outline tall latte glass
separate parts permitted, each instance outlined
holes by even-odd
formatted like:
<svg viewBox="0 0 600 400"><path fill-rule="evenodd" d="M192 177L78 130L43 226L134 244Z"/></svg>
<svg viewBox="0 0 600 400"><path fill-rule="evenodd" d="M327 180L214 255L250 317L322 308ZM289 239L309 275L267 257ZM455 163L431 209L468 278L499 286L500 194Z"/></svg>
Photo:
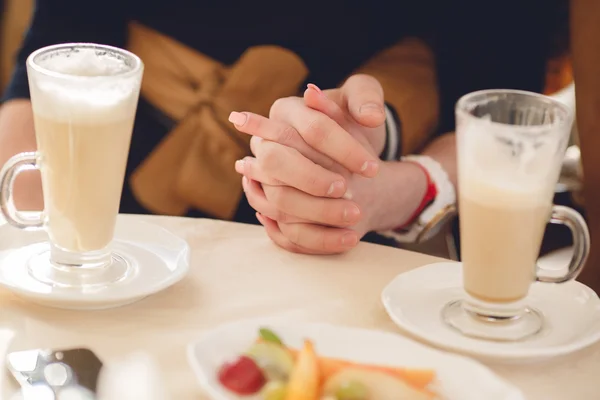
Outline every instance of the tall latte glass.
<svg viewBox="0 0 600 400"><path fill-rule="evenodd" d="M37 145L37 152L17 154L6 163L0 177L2 212L10 224L22 229L41 228L48 233L50 248L33 255L29 261L29 270L33 277L48 284L69 286L102 285L117 281L127 275L130 266L127 260L111 250L111 242L113 238L143 71L143 64L137 56L124 50L104 45L70 43L41 48L28 57L27 66ZM41 171L45 208L43 212L34 214L17 211L12 201L13 181L20 172L36 168Z"/></svg>
<svg viewBox="0 0 600 400"><path fill-rule="evenodd" d="M443 311L444 322L466 335L490 340L515 341L529 337L541 331L544 324L543 314L527 305L528 290L534 281L561 283L574 279L582 269L588 255L590 243L588 230L582 217L572 209L552 204L554 191L569 138L573 117L569 108L553 99L533 93L507 90L489 90L469 94L460 99L456 107L459 186L459 208L462 261L465 297L447 305ZM564 277L546 277L536 264L545 229L548 222L566 225L571 229L574 241L574 256Z"/></svg>

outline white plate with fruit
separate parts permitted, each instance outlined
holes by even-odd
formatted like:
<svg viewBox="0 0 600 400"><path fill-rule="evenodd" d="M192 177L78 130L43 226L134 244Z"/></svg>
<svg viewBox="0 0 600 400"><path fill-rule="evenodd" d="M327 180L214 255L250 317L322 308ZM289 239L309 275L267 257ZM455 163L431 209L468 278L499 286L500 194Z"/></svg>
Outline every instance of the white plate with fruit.
<svg viewBox="0 0 600 400"><path fill-rule="evenodd" d="M453 400L525 400L520 391L477 362L467 358L432 349L399 335L385 332L320 324L280 324L254 320L227 324L207 332L200 340L189 345L188 352L189 361L202 387L212 399L217 400Z"/></svg>

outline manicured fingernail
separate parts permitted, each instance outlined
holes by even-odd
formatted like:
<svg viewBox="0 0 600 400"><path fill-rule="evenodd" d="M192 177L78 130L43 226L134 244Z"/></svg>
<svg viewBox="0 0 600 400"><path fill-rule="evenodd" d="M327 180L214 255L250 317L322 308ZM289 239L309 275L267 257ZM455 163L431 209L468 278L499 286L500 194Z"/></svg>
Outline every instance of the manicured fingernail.
<svg viewBox="0 0 600 400"><path fill-rule="evenodd" d="M344 211L343 216L345 222L353 222L357 220L360 215L360 209L356 206L348 206L350 207L346 207Z"/></svg>
<svg viewBox="0 0 600 400"><path fill-rule="evenodd" d="M261 224L264 225L265 223L265 222L262 215L259 213L257 212L255 213L256 217Z"/></svg>
<svg viewBox="0 0 600 400"><path fill-rule="evenodd" d="M307 88L315 90L317 93L322 94L322 93L321 89L317 86L311 83L310 82L307 86Z"/></svg>
<svg viewBox="0 0 600 400"><path fill-rule="evenodd" d="M245 167L245 160L243 159L239 160L238 159L235 163L235 168L236 172L243 174L245 170L244 165Z"/></svg>
<svg viewBox="0 0 600 400"><path fill-rule="evenodd" d="M366 103L361 106L359 111L361 114L377 112L378 113L382 113L383 111L380 105L376 103Z"/></svg>
<svg viewBox="0 0 600 400"><path fill-rule="evenodd" d="M347 247L353 247L357 245L358 241L358 237L356 233L355 233L350 232L343 235L341 241L342 246Z"/></svg>
<svg viewBox="0 0 600 400"><path fill-rule="evenodd" d="M247 119L247 115L246 114L233 111L233 112L230 113L228 120L235 125L240 126L244 125Z"/></svg>
<svg viewBox="0 0 600 400"><path fill-rule="evenodd" d="M366 176L374 176L378 170L378 162L374 161L367 161L362 165L361 170L361 172Z"/></svg>
<svg viewBox="0 0 600 400"><path fill-rule="evenodd" d="M345 185L343 181L337 181L333 183L332 183L328 190L327 195L330 196L338 196L343 194L344 188Z"/></svg>

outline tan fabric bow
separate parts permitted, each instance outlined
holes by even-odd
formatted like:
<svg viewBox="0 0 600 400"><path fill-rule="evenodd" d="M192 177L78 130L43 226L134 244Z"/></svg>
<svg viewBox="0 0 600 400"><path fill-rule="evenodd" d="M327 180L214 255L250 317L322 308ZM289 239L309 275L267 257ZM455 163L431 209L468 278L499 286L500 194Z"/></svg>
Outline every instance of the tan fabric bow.
<svg viewBox="0 0 600 400"><path fill-rule="evenodd" d="M162 34L136 23L131 25L128 49L142 58L145 65L145 72L141 93L147 101L178 123L174 128L132 174L130 182L135 197L146 208L155 213L170 215L183 215L192 207L222 219L232 219L242 195L241 179L234 169L235 161L249 154L249 136L236 131L227 120L232 110L248 111L267 116L272 103L279 98L296 94L300 84L305 80L308 72L302 60L291 51L275 46L263 46L250 48L231 66L224 65Z"/></svg>
<svg viewBox="0 0 600 400"><path fill-rule="evenodd" d="M308 71L302 60L293 52L277 46L262 46L250 48L232 66L227 66L143 25L135 23L130 26L129 49L141 57L145 64L145 74L141 93L150 103L177 122L176 126L162 141L132 175L130 182L135 197L147 209L158 214L183 215L192 207L222 219L232 219L242 194L241 181L234 169L235 161L249 154L249 136L236 131L227 120L230 112L235 110L267 115L273 102L279 98L296 94L300 84L306 79ZM368 73L379 79L385 89L386 100L396 108L402 121L403 151L410 154L424 145L435 127L438 117L434 61L433 55L424 42L416 39L406 39L377 54L356 72Z"/></svg>

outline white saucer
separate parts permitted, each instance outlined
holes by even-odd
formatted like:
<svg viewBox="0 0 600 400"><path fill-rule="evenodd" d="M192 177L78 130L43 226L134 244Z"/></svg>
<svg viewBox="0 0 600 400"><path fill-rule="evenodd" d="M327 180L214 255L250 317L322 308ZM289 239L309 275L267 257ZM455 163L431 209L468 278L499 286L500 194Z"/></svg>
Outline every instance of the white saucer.
<svg viewBox="0 0 600 400"><path fill-rule="evenodd" d="M40 282L31 276L26 265L22 262L24 252L34 254L49 247L47 234L42 231L23 231L6 224L0 226L0 286L4 287L21 297L41 305L59 308L84 310L112 308L132 303L165 289L181 280L189 270L189 246L183 239L158 226L141 221L134 215L118 215L113 248L118 254L126 257L132 264L132 272L118 282L103 286L82 288L53 286Z"/></svg>
<svg viewBox="0 0 600 400"><path fill-rule="evenodd" d="M313 340L318 355L377 365L434 369L437 377L430 388L439 394L439 399L452 400L524 400L523 394L515 387L481 364L468 358L436 350L399 335L387 332L323 324L307 324L260 319L239 321L219 326L204 333L199 340L188 345L188 360L200 384L212 400L237 400L244 399L255 400L260 396L238 397L225 390L216 377L216 373L224 361L230 360L242 353L256 340L259 328L267 327L273 330L285 343L293 348L300 348L304 338Z"/></svg>
<svg viewBox="0 0 600 400"><path fill-rule="evenodd" d="M560 284L550 284L536 283L532 285L527 303L541 311L545 317L545 326L541 333L527 340L516 342L494 342L474 339L462 335L442 322L441 311L445 304L463 296L461 263L443 262L424 266L398 276L382 291L382 302L392 320L403 330L412 335L439 347L463 353L486 361L503 362L534 362L557 356L568 354L584 348L600 340L600 300L596 294L586 286L576 281Z"/></svg>

